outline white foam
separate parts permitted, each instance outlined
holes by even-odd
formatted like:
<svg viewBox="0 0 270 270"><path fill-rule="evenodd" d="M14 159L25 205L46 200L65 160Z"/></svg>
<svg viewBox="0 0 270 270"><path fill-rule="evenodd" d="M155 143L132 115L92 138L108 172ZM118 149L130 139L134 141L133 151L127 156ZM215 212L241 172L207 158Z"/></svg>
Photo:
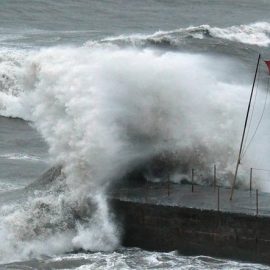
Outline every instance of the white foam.
<svg viewBox="0 0 270 270"><path fill-rule="evenodd" d="M0 192L6 192L4 191L14 190L22 187L24 187L17 184L18 183L14 184L7 181L9 180L4 179L0 179Z"/></svg>
<svg viewBox="0 0 270 270"><path fill-rule="evenodd" d="M173 269L177 270L192 269L229 269L233 270L246 269L255 269L268 270L269 266L257 264L246 263L214 258L205 256L182 256L175 252L166 253L164 252L150 252L135 248L131 248L127 249L122 249L112 253L104 253L100 252L88 254L81 253L74 255L62 256L57 258L46 260L47 263L53 267L55 262L66 264L73 261L81 262L81 265L74 267L73 270L108 269L121 269L125 270L134 269L140 269L144 270L149 269Z"/></svg>
<svg viewBox="0 0 270 270"><path fill-rule="evenodd" d="M167 31L158 31L153 34L140 34L122 35L115 37L108 37L102 40L102 42L115 42L119 41L126 42L135 46L144 44L145 42L150 41L157 43L161 43L162 41L169 42L173 45L174 44L182 43L184 38L188 36L198 39L202 39L206 36L207 37L212 37L221 38L221 39L239 42L245 44L255 45L263 47L268 47L270 43L270 23L266 22L258 22L245 25L239 25L221 28L208 25L190 26L186 28L181 28L173 30Z"/></svg>
<svg viewBox="0 0 270 270"><path fill-rule="evenodd" d="M0 154L0 158L8 159L13 160L20 160L37 161L45 161L41 159L41 157L33 155L31 155L20 153L7 153L5 154Z"/></svg>
<svg viewBox="0 0 270 270"><path fill-rule="evenodd" d="M212 36L239 42L247 44L256 45L264 47L268 47L270 44L270 23L266 22L257 22L259 23L255 23L247 25L234 26L226 28L222 28L206 26L204 27L209 30Z"/></svg>
<svg viewBox="0 0 270 270"><path fill-rule="evenodd" d="M31 115L27 109L21 104L21 99L27 89L23 84L22 78L24 77L24 68L25 60L29 53L28 51L22 50L17 50L11 49L1 48L0 53L0 115L8 117L17 117L22 118L26 120L31 120ZM31 80L31 75L27 74L28 80Z"/></svg>

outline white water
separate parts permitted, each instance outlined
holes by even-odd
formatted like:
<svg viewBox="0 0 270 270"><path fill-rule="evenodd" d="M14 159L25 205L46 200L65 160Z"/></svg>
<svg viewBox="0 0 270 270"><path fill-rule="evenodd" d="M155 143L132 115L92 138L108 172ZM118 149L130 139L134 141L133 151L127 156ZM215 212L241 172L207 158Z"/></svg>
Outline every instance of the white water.
<svg viewBox="0 0 270 270"><path fill-rule="evenodd" d="M103 45L98 44L81 47L54 47L37 51L6 51L3 55L7 58L1 63L0 70L8 76L7 82L11 87L4 87L0 97L2 115L30 119L49 145L52 164L62 164L65 176L52 186L48 192L37 192L25 203L6 206L1 208L0 235L0 261L11 261L47 255L59 254L79 248L87 250L113 250L118 246L120 233L111 216L103 194L112 179L117 179L140 164L145 163L165 152L170 154L180 164L175 173L181 173L182 166L197 166L206 177L215 162L223 176L223 184L226 185L232 170L239 141L234 140L240 136L250 85L233 79L233 71L239 64L225 58L216 58L203 55L156 51L151 49L124 49L111 44ZM246 160L255 165L268 160L267 127L264 127L260 141L261 147L260 158L253 152L247 154Z"/></svg>
<svg viewBox="0 0 270 270"><path fill-rule="evenodd" d="M33 161L33 162L42 160L43 161L39 156L30 155L21 153L8 153L6 154L0 154L0 158L2 158L12 160L22 160Z"/></svg>
<svg viewBox="0 0 270 270"><path fill-rule="evenodd" d="M138 45L143 44L147 41L152 41L158 44L164 41L174 44L185 43L184 38L188 37L192 37L196 39L202 39L205 37L221 38L220 39L233 41L245 44L256 45L262 47L268 47L270 43L270 23L266 22L258 22L245 25L239 25L228 27L222 28L218 27L214 27L206 24L197 26L190 26L186 28L181 28L169 31L159 31L155 33L150 35L142 34L122 35L115 37L111 37L103 39L103 41L117 41L130 42L131 44Z"/></svg>
<svg viewBox="0 0 270 270"><path fill-rule="evenodd" d="M60 256L55 258L48 259L44 262L53 269L56 264L58 268L62 261L67 265L69 265L75 261L83 263L80 265L71 269L81 270L98 270L96 269L104 270L108 269L109 270L113 269L126 270L136 269L140 270L149 269L180 270L193 269L216 269L225 270L248 269L253 269L268 270L269 267L257 264L253 264L212 258L205 256L188 256L184 257L174 252L165 253L167 252L150 252L136 248L130 248L122 250L118 250L108 254L108 253L99 252L90 254L80 253ZM65 267L63 263L63 268L58 269L70 269Z"/></svg>
<svg viewBox="0 0 270 270"><path fill-rule="evenodd" d="M255 23L247 25L234 26L226 28L210 27L209 25L205 26L209 31L212 36L233 41L241 42L242 43L261 46L268 47L270 44L270 23L264 22L257 22L259 23Z"/></svg>

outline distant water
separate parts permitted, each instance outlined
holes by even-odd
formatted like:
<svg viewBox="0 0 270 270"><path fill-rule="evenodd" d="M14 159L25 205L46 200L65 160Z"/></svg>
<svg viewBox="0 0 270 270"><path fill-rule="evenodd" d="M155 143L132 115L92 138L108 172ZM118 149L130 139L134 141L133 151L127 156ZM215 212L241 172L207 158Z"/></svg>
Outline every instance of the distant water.
<svg viewBox="0 0 270 270"><path fill-rule="evenodd" d="M0 18L0 189L2 193L22 188L34 181L44 171L54 164L62 164L66 177L45 190L35 190L31 195L3 204L0 210L0 261L3 269L99 269L268 269L268 267L200 256L196 257L180 256L176 252L168 253L147 252L139 249L119 249L120 232L111 215L105 199L106 188L112 179L120 179L125 173L141 166L150 180L162 180L163 175L152 165L163 156L175 164L172 173L175 181L188 176L189 168L195 164L200 169L202 177L195 180L200 183L208 176L213 163L217 163L222 184L227 184L234 165L238 145L245 111L258 53L265 59L270 59L270 5L268 0L218 1L187 0L175 1L120 1L94 1L10 0L1 2ZM266 113L256 138L246 153L240 175L244 180L250 166L267 168L269 161L269 106L266 106ZM256 108L263 108L267 81L266 68L261 63ZM258 188L270 190L266 175L258 172ZM254 109L255 122L260 118L261 109ZM78 249L85 250L85 253L73 253Z"/></svg>

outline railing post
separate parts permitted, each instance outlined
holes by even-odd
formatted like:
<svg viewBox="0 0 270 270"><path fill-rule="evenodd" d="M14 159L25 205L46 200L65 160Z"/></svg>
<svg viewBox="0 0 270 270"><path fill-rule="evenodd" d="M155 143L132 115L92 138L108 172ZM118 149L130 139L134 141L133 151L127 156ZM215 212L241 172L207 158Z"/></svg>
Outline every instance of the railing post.
<svg viewBox="0 0 270 270"><path fill-rule="evenodd" d="M217 195L217 210L220 211L220 188L218 185L218 189L217 192L218 190Z"/></svg>
<svg viewBox="0 0 270 270"><path fill-rule="evenodd" d="M148 182L146 179L145 188L145 200L147 203L148 191Z"/></svg>
<svg viewBox="0 0 270 270"><path fill-rule="evenodd" d="M192 189L192 194L194 191L194 170L192 167L192 173L191 171L192 176L191 174L191 179L192 183L191 181Z"/></svg>
<svg viewBox="0 0 270 270"><path fill-rule="evenodd" d="M216 190L216 165L214 165L214 175L213 180L214 190Z"/></svg>
<svg viewBox="0 0 270 270"><path fill-rule="evenodd" d="M167 186L167 194L169 197L170 193L170 176L168 173Z"/></svg>
<svg viewBox="0 0 270 270"><path fill-rule="evenodd" d="M249 186L250 190L250 194L251 196L252 186L252 176L253 170L254 169L250 168L250 188Z"/></svg>
<svg viewBox="0 0 270 270"><path fill-rule="evenodd" d="M259 208L258 201L258 189L256 189L256 216L258 216L258 206Z"/></svg>

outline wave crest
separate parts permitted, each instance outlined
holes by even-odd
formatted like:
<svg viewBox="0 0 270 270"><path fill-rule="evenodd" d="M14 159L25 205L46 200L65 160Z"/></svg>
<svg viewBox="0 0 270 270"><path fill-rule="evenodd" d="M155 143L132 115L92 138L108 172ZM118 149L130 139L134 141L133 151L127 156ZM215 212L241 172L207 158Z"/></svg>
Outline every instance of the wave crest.
<svg viewBox="0 0 270 270"><path fill-rule="evenodd" d="M270 23L266 22L251 23L253 24L234 26L223 28L215 27L208 25L192 26L185 28L181 28L169 31L158 31L153 34L149 35L140 34L126 35L121 35L117 37L111 37L103 39L101 42L114 42L112 43L131 45L138 46L149 45L170 46L175 47L179 45L184 42L185 38L193 38L197 39L212 38L216 38L233 41L245 44L261 46L262 47L268 47L270 43Z"/></svg>

